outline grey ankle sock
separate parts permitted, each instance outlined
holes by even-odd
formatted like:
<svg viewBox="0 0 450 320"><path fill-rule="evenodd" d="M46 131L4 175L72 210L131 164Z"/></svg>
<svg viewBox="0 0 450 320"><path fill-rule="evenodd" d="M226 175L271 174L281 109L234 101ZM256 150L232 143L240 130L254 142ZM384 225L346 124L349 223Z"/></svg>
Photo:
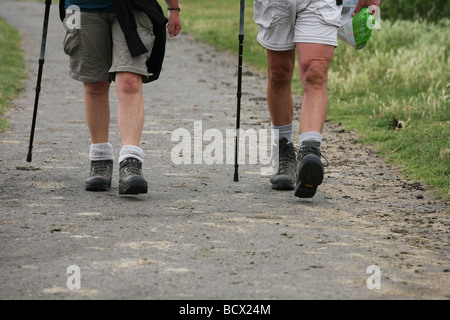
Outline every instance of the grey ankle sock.
<svg viewBox="0 0 450 320"><path fill-rule="evenodd" d="M287 142L292 142L293 128L293 123L281 126L274 126L272 122L272 134L274 138L275 141L280 139L285 138L289 141Z"/></svg>
<svg viewBox="0 0 450 320"><path fill-rule="evenodd" d="M123 161L124 159L129 158L134 158L142 162L143 164L144 156L144 151L140 148L136 146L132 145L125 145L121 147L119 158L119 163Z"/></svg>
<svg viewBox="0 0 450 320"><path fill-rule="evenodd" d="M304 141L315 141L321 143L322 141L322 136L319 132L311 131L310 132L306 132L301 134L299 139L300 147Z"/></svg>
<svg viewBox="0 0 450 320"><path fill-rule="evenodd" d="M90 147L90 154L89 159L92 161L110 160L114 160L113 146L108 142L107 143L103 143L91 144Z"/></svg>

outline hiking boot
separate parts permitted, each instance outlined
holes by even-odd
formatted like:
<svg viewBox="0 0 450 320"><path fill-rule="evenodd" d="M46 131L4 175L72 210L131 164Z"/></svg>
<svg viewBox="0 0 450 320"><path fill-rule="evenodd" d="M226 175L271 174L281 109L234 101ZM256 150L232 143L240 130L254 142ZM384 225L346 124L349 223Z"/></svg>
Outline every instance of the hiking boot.
<svg viewBox="0 0 450 320"><path fill-rule="evenodd" d="M142 171L142 162L134 158L130 157L131 158L127 158L120 163L119 176L119 195L128 194L134 194L147 193L148 187L147 181L143 178Z"/></svg>
<svg viewBox="0 0 450 320"><path fill-rule="evenodd" d="M324 170L321 158L320 142L312 141L306 141L302 143L299 151L297 160L296 179L296 183L295 196L302 198L310 198L314 196L318 185L322 183L324 175Z"/></svg>
<svg viewBox="0 0 450 320"><path fill-rule="evenodd" d="M86 183L85 190L90 191L107 191L111 186L112 175L113 167L113 160L101 160L99 161L91 161L90 172L90 176L86 179Z"/></svg>
<svg viewBox="0 0 450 320"><path fill-rule="evenodd" d="M288 141L285 137L279 140L278 160L278 172L271 176L270 181L272 184L272 189L281 190L294 190L295 186L296 155L296 151L292 142L288 143Z"/></svg>

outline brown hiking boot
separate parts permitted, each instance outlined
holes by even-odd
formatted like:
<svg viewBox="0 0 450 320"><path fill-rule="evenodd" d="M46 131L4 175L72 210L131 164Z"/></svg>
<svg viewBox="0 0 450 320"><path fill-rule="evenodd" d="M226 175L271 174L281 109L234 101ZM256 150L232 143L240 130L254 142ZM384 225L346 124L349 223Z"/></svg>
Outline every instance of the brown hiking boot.
<svg viewBox="0 0 450 320"><path fill-rule="evenodd" d="M91 161L90 172L90 176L86 179L86 183L85 190L90 191L107 191L111 186L112 175L113 167L113 160L101 160L99 161Z"/></svg>
<svg viewBox="0 0 450 320"><path fill-rule="evenodd" d="M278 149L278 172L271 176L270 181L272 184L272 189L279 190L295 190L295 181L296 159L296 151L292 142L288 143L288 141L285 137L279 140Z"/></svg>
<svg viewBox="0 0 450 320"><path fill-rule="evenodd" d="M323 182L324 174L324 168L321 160L321 156L320 142L312 141L305 141L301 146L298 154L296 174L296 183L295 196L302 198L310 198L314 196L316 192L317 186Z"/></svg>
<svg viewBox="0 0 450 320"><path fill-rule="evenodd" d="M128 194L136 194L147 193L148 189L148 185L147 181L143 178L142 171L142 162L137 159L131 157L127 158L120 163L119 176L119 195Z"/></svg>

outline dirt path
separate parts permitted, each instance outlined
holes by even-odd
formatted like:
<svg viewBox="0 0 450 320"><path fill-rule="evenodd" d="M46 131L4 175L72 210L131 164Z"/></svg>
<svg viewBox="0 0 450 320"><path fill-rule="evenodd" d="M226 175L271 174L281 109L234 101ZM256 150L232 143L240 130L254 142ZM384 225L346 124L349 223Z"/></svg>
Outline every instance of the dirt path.
<svg viewBox="0 0 450 320"><path fill-rule="evenodd" d="M225 130L234 128L235 122L237 57L217 51L185 34L168 42L167 54L161 79L145 87L146 116L142 146L146 153L144 174L151 186L148 194L135 197L118 197L118 178L115 174L111 191L103 193L88 193L82 188L88 171L89 135L84 121L82 87L67 75L68 58L62 51L63 30L54 4L52 10L32 163L26 163L26 158L31 120L44 6L40 3L1 1L0 14L22 33L29 78L23 91L8 114L12 129L0 136L0 275L0 299L446 299L450 298L449 257L449 213L444 204L434 201L430 193L402 179L399 173L358 142L355 134L331 123L326 124L324 151L330 163L326 170L325 181L314 198L309 200L298 199L290 192L274 192L267 178L260 175L260 164L240 166L240 182L233 182L233 164L205 164L175 165L171 159L171 152L178 142L170 139L175 129L182 128L194 134L194 121L202 121L202 130L217 129L225 135ZM268 129L270 122L265 99L265 77L244 67L241 129ZM116 117L117 100L113 93L111 101L112 113L111 140L117 156L120 144ZM81 286L78 290L67 288L67 268L73 265L79 266ZM369 266L379 266L381 288L370 290L366 284Z"/></svg>

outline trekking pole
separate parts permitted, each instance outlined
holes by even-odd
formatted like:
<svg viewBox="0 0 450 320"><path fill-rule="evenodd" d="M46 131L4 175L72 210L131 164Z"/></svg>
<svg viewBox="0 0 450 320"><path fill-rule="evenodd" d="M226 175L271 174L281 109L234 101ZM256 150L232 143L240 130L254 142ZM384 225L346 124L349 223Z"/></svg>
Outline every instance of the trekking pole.
<svg viewBox="0 0 450 320"><path fill-rule="evenodd" d="M235 158L235 167L234 180L235 182L239 181L238 170L239 165L238 164L238 151L240 124L241 95L242 95L241 91L242 77L242 64L243 52L244 30L244 20L245 0L240 0L240 18L239 41L239 48L238 71L237 96L237 106L236 125Z"/></svg>
<svg viewBox="0 0 450 320"><path fill-rule="evenodd" d="M38 104L41 87L40 88L44 62L46 41L47 35L49 16L50 8L51 4L51 0L45 0L45 13L44 18L42 38L41 45L39 63L39 67L37 80L34 107L31 130L30 136L29 147L28 153L26 161L28 162L32 162L32 152L35 128L37 113Z"/></svg>

